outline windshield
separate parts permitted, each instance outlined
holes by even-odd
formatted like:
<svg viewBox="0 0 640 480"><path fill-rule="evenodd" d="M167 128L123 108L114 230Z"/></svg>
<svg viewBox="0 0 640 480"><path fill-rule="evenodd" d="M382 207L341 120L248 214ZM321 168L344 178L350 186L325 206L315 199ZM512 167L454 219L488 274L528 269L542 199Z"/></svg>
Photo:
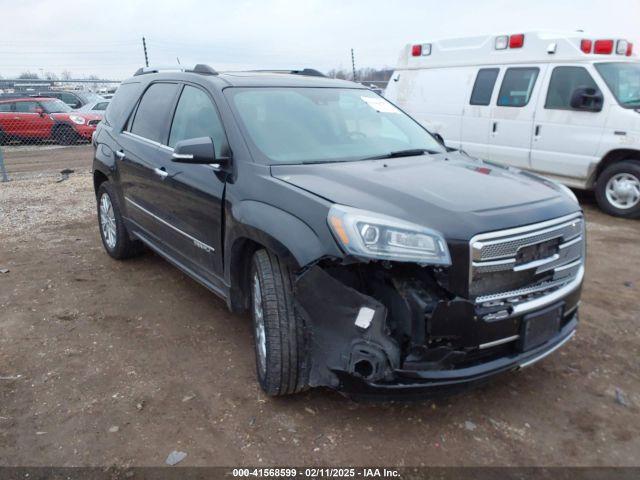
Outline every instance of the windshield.
<svg viewBox="0 0 640 480"><path fill-rule="evenodd" d="M444 153L444 147L416 122L378 95L367 90L326 88L230 88L225 90L254 146L273 164L286 164L360 160L406 150L423 150Z"/></svg>
<svg viewBox="0 0 640 480"><path fill-rule="evenodd" d="M72 109L66 104L60 100L56 99L52 99L50 100L46 100L40 101L42 106L47 113L63 113L70 112Z"/></svg>
<svg viewBox="0 0 640 480"><path fill-rule="evenodd" d="M595 65L598 71L613 94L621 105L626 108L636 108L640 107L640 63L615 62L617 63L599 63Z"/></svg>

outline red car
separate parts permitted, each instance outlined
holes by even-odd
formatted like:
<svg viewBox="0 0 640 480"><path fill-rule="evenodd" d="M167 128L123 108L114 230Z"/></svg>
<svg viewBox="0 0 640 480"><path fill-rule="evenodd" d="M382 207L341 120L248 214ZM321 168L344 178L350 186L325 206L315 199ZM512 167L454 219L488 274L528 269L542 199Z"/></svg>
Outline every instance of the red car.
<svg viewBox="0 0 640 480"><path fill-rule="evenodd" d="M49 98L14 98L4 100L0 99L0 144L4 144L14 140L33 142L52 140L64 145L69 145L81 140L91 140L92 135L101 119L99 115L76 112L59 99Z"/></svg>

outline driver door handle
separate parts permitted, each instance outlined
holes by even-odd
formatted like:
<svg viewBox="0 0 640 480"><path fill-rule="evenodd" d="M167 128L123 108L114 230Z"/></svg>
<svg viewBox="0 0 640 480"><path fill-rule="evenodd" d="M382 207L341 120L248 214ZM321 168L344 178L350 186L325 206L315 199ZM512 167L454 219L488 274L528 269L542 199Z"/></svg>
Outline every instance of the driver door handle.
<svg viewBox="0 0 640 480"><path fill-rule="evenodd" d="M162 168L154 168L154 173L164 179L168 176L168 173L164 167L160 167Z"/></svg>

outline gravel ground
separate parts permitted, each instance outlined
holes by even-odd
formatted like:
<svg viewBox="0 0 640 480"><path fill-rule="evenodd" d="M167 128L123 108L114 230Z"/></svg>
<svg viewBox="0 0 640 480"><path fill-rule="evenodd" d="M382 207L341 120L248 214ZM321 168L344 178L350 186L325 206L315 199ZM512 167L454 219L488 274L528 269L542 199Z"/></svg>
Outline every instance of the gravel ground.
<svg viewBox="0 0 640 480"><path fill-rule="evenodd" d="M499 377L486 387L453 397L413 403L355 403L327 390L314 390L291 398L273 399L263 396L255 380L251 332L247 317L229 314L223 302L152 253L124 263L111 260L102 250L97 229L90 175L90 149L80 148L7 154L9 170L21 179L0 185L0 272L0 310L0 465L161 465L174 449L188 454L179 465L528 465L639 465L640 389L639 222L612 218L597 211L589 195L582 196L588 221L588 265L578 334L563 349L527 370ZM77 169L68 180L57 183L59 168Z"/></svg>

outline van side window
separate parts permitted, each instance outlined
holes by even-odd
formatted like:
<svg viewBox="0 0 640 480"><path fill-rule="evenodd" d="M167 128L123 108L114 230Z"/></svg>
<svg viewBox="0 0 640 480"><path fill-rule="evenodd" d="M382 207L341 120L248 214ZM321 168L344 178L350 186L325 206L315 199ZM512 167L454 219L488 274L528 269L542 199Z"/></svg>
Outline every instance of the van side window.
<svg viewBox="0 0 640 480"><path fill-rule="evenodd" d="M166 83L154 83L145 91L136 111L130 130L131 133L139 136L162 144L166 144L168 133L168 125L170 121L171 114L178 88L178 84Z"/></svg>
<svg viewBox="0 0 640 480"><path fill-rule="evenodd" d="M475 81L470 100L470 105L489 105L497 77L499 72L499 68L488 68L479 70Z"/></svg>
<svg viewBox="0 0 640 480"><path fill-rule="evenodd" d="M0 106L0 112L11 112L12 110L13 103L1 103Z"/></svg>
<svg viewBox="0 0 640 480"><path fill-rule="evenodd" d="M571 100L572 92L577 88L584 87L593 89L599 93L599 90L594 80L584 67L562 66L554 68L550 80L545 105L545 109L572 109L571 104Z"/></svg>
<svg viewBox="0 0 640 480"><path fill-rule="evenodd" d="M216 157L226 156L227 149L227 141L223 126L215 106L207 94L198 88L186 85L181 95L174 116L168 143L168 147L174 147L176 143L183 140L204 137L210 137L214 144Z"/></svg>
<svg viewBox="0 0 640 480"><path fill-rule="evenodd" d="M522 107L527 105L529 101L539 72L539 68L520 67L516 68L510 68L506 70L499 94L497 104L498 106L517 107Z"/></svg>

